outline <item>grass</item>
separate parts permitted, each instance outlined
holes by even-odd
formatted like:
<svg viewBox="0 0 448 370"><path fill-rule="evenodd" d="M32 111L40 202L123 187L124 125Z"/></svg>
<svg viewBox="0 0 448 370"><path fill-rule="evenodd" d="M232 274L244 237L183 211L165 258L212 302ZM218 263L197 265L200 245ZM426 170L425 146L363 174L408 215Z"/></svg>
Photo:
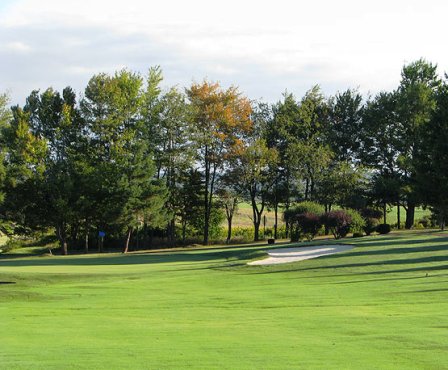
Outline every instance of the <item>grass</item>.
<svg viewBox="0 0 448 370"><path fill-rule="evenodd" d="M252 209L250 203L241 203L238 205L238 209L234 217L233 224L234 227L253 227L252 219ZM397 224L397 206L389 208L387 215L387 223L392 224ZM275 216L273 211L266 210L263 215L266 215L266 227L273 227L275 222ZM415 220L417 221L425 216L429 216L431 213L430 209L425 210L419 207L415 211ZM278 222L280 226L284 224L282 217L283 217L283 209L279 209L278 214ZM404 207L400 207L401 217L401 222L404 223L406 218L406 212ZM227 227L227 221L223 222L223 227Z"/></svg>
<svg viewBox="0 0 448 370"><path fill-rule="evenodd" d="M391 208L390 208L388 212L386 217L387 219L387 223L392 224L396 224L398 219L397 214L397 207L395 206ZM421 219L425 216L430 216L432 212L428 209L424 209L418 206L415 210L415 220L416 222ZM400 215L401 223L404 224L406 220L406 213L405 209L401 205L400 210ZM382 223L382 218L381 221Z"/></svg>
<svg viewBox="0 0 448 370"><path fill-rule="evenodd" d="M58 257L9 257L0 259L0 369L130 369L143 368L166 369L178 368L273 369L301 368L332 369L448 369L448 287L448 234L441 232L398 232L390 235L342 240L346 243L356 243L356 248L343 253L317 259L276 266L247 266L246 261L262 257L264 246L164 253L118 254Z"/></svg>
<svg viewBox="0 0 448 370"><path fill-rule="evenodd" d="M242 227L247 228L245 227L251 228L253 227L252 214L252 208L250 204L245 202L238 204L238 208L234 216L233 223L233 227ZM266 227L274 227L275 221L275 214L273 210L272 211L265 209L262 215L266 216ZM282 217L283 213L283 210L279 209L278 214L278 221L279 225L283 225L283 221ZM227 221L223 222L223 227L227 227ZM261 227L264 225L262 220Z"/></svg>

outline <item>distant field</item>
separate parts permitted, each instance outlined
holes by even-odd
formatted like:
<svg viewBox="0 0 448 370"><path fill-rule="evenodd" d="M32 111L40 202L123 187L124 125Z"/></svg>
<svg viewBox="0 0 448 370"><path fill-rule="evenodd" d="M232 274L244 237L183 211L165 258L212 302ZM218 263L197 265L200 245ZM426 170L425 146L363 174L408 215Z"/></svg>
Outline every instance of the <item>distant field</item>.
<svg viewBox="0 0 448 370"><path fill-rule="evenodd" d="M238 210L234 217L233 226L238 227L253 227L252 216L252 206L248 203L242 203L238 205ZM266 217L266 227L272 228L275 223L275 215L273 211L267 211L263 212ZM278 216L278 224L283 226L283 211L279 209ZM222 226L227 226L226 221ZM263 221L260 225L263 226Z"/></svg>
<svg viewBox="0 0 448 370"><path fill-rule="evenodd" d="M247 266L246 262L264 257L265 245L183 252L122 254L13 258L0 257L0 369L299 369L446 369L448 362L448 288L448 234L441 232L422 232L406 231L387 235L341 240L356 246L352 250L326 257L276 266Z"/></svg>
<svg viewBox="0 0 448 370"><path fill-rule="evenodd" d="M240 203L237 213L234 217L233 226L238 227L253 227L252 218L252 209L250 203ZM397 207L393 207L387 214L387 222L391 224L397 223ZM267 211L264 213L266 216L266 227L274 227L274 219L275 219L273 211ZM428 210L424 210L421 208L417 208L415 214L415 220L420 219L426 215L430 215L432 213ZM278 217L279 221L279 225L283 225L283 210L279 210ZM401 207L401 222L404 223L406 215L405 211L403 207ZM223 226L227 226L227 222L223 222Z"/></svg>
<svg viewBox="0 0 448 370"><path fill-rule="evenodd" d="M0 247L5 244L8 240L8 237L2 234L0 234Z"/></svg>

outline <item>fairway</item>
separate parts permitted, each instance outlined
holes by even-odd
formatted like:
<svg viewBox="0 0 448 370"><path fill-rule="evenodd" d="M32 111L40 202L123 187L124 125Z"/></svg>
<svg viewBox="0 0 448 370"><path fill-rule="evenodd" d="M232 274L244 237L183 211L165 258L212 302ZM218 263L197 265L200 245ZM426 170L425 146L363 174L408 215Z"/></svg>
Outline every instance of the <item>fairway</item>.
<svg viewBox="0 0 448 370"><path fill-rule="evenodd" d="M0 258L0 369L164 369L183 368L206 369L448 369L448 233L434 232L401 232L388 235L343 240L343 244L353 244L356 248L337 254L288 264L269 266L247 266L248 261L263 258L267 246L164 253L117 254L84 256L52 257Z"/></svg>

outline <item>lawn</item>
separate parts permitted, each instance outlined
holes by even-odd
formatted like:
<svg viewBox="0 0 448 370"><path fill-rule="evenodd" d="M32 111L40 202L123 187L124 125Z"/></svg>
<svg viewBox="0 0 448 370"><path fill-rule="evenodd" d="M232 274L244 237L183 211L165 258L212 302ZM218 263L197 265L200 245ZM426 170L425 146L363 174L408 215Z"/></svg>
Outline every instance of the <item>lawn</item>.
<svg viewBox="0 0 448 370"><path fill-rule="evenodd" d="M343 240L356 245L355 249L336 255L278 266L247 266L246 261L263 256L263 246L164 253L142 253L123 256L118 254L58 257L0 258L0 369L171 369L175 368L226 369L448 369L448 233L407 231L388 235Z"/></svg>

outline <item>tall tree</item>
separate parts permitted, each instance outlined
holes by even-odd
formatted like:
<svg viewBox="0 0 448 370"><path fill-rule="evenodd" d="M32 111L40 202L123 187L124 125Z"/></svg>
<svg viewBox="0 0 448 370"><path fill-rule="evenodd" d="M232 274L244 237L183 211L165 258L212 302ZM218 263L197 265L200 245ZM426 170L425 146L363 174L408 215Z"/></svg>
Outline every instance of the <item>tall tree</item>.
<svg viewBox="0 0 448 370"><path fill-rule="evenodd" d="M422 58L403 67L401 75L401 81L398 89L397 102L397 109L400 122L402 126L401 146L401 150L399 161L404 183L404 204L406 211L406 220L405 227L408 229L412 227L414 223L415 208L419 202L415 179L416 174L415 167L415 157L421 143L420 127L428 123L436 106L435 95L440 85L441 81L437 74L437 66L429 63Z"/></svg>
<svg viewBox="0 0 448 370"><path fill-rule="evenodd" d="M279 205L282 204L286 211L288 210L292 199L297 195L296 188L294 185L293 172L294 167L290 157L291 151L287 148L295 142L295 137L299 134L296 128L299 122L299 108L294 96L286 91L283 96L283 100L272 106L272 118L269 118L269 114L265 114L261 116L266 123L263 137L266 141L268 147L277 149L278 155L278 161L273 184L272 190L268 195L268 203L274 210L275 215L274 232L274 238L277 238L278 218L278 213ZM288 233L289 228L287 224L286 229Z"/></svg>
<svg viewBox="0 0 448 370"><path fill-rule="evenodd" d="M275 181L272 177L270 167L276 166L278 159L278 154L276 148L269 148L263 139L256 139L243 148L238 156L234 156L231 174L237 181L235 185L239 189L239 193L244 195L250 203L252 208L252 220L254 227L254 241L259 241L259 230L262 218L267 202L267 196Z"/></svg>
<svg viewBox="0 0 448 370"><path fill-rule="evenodd" d="M328 131L328 141L335 155L336 160L355 164L359 162L359 153L361 146L362 113L363 111L362 96L358 91L349 89L341 93L336 94L335 98L330 100L329 115L330 115Z"/></svg>
<svg viewBox="0 0 448 370"><path fill-rule="evenodd" d="M175 228L176 216L181 206L178 202L179 198L178 196L179 190L182 185L182 173L193 166L194 158L194 151L191 142L191 127L188 118L188 107L185 100L185 96L176 89L172 88L166 93L161 95L158 103L157 114L157 119L152 121L151 132L150 139L154 148L155 160L157 168L157 178L161 179L166 185L169 191L169 196L166 206L171 216L168 225L168 236L172 245L175 241Z"/></svg>
<svg viewBox="0 0 448 370"><path fill-rule="evenodd" d="M448 218L448 83L445 81L435 96L436 102L436 108L430 120L419 127L419 131L422 138L422 142L415 156L416 184L421 198L425 205L432 207L433 211L439 218L439 224L443 230Z"/></svg>
<svg viewBox="0 0 448 370"><path fill-rule="evenodd" d="M8 125L12 117L11 112L9 105L9 96L5 93L0 93L0 205L3 201L4 197L4 184L6 173L4 165L5 156L6 152L6 148L7 144L4 136L4 132Z"/></svg>
<svg viewBox="0 0 448 370"><path fill-rule="evenodd" d="M367 102L363 112L362 141L361 159L363 164L373 170L370 195L373 201L382 207L384 212L384 223L386 218L387 204L397 205L398 226L401 223L400 208L403 196L403 186L402 177L399 160L401 151L402 144L401 140L403 129L402 125L398 117L397 108L397 92L381 92L372 99Z"/></svg>
<svg viewBox="0 0 448 370"><path fill-rule="evenodd" d="M289 157L293 164L295 173L298 178L302 178L304 183L304 196L305 200L312 200L315 194L315 186L324 169L328 167L333 154L331 149L325 141L325 134L327 130L328 122L328 106L320 90L319 86L315 86L309 90L300 102L298 113L298 121L295 128L296 134L291 136L290 143L288 147Z"/></svg>
<svg viewBox="0 0 448 370"><path fill-rule="evenodd" d="M223 90L218 83L204 82L200 84L194 84L186 91L190 102L192 118L194 140L198 150L198 164L204 172L204 219L203 242L206 246L209 241L209 233L210 219L215 191L216 182L218 174L222 169L227 159L237 151L241 143L241 138L252 130L252 122L250 118L251 110L250 102L238 92L237 88L233 87Z"/></svg>
<svg viewBox="0 0 448 370"><path fill-rule="evenodd" d="M147 128L141 116L143 97L142 78L136 74L123 70L110 77L104 74L96 75L90 80L85 92L85 97L82 102L82 109L87 121L89 130L89 142L91 166L94 170L92 174L97 182L95 202L99 213L96 222L99 228L117 226L126 232L126 241L123 251L128 252L129 242L132 233L141 222L153 227L159 227L164 217L156 217L156 212L162 213L165 193L161 184L154 182L155 169L149 144L146 138ZM154 212L148 213L151 209L150 203Z"/></svg>

